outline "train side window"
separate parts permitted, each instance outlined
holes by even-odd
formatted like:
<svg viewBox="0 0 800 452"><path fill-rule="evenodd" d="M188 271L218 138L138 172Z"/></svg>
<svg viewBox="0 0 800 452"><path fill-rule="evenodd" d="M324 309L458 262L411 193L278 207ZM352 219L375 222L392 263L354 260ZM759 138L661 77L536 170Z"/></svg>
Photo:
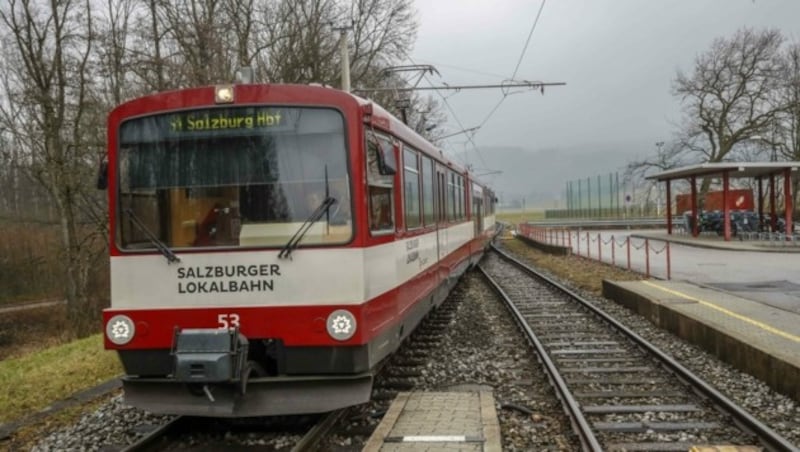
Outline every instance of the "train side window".
<svg viewBox="0 0 800 452"><path fill-rule="evenodd" d="M430 225L435 224L434 202L435 198L434 190L435 176L433 160L429 157L422 155L422 200L424 225Z"/></svg>
<svg viewBox="0 0 800 452"><path fill-rule="evenodd" d="M390 138L369 132L366 137L366 153L368 196L368 213L370 230L374 233L389 233L394 231L394 175L396 171L396 158L394 152L394 146Z"/></svg>
<svg viewBox="0 0 800 452"><path fill-rule="evenodd" d="M466 218L465 200L465 196L464 177L458 174L456 177L457 201L457 209L458 207L457 215L457 219L462 220Z"/></svg>
<svg viewBox="0 0 800 452"><path fill-rule="evenodd" d="M448 202L449 206L447 216L448 221L455 221L457 218L457 194L456 183L455 179L456 175L451 171L449 171L448 184L447 188L448 194Z"/></svg>
<svg viewBox="0 0 800 452"><path fill-rule="evenodd" d="M370 231L392 231L394 224L393 219L392 196L392 192L391 188L371 186L369 199L370 227Z"/></svg>
<svg viewBox="0 0 800 452"><path fill-rule="evenodd" d="M404 179L404 211L406 228L411 229L416 228L421 226L420 191L420 177L419 160L417 152L408 148L404 148Z"/></svg>

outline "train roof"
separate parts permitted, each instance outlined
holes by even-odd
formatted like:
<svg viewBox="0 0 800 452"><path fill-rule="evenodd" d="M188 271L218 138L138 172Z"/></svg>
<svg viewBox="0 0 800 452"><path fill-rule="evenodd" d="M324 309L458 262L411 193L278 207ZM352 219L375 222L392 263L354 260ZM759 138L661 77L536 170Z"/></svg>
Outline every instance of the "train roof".
<svg viewBox="0 0 800 452"><path fill-rule="evenodd" d="M435 146L375 101L361 97L352 93L348 93L342 92L354 98L361 106L372 105L373 111L373 115L388 118L390 122L389 130L415 148L440 161L449 167L461 173L468 173L467 169L446 157L441 149ZM478 181L481 186L486 184ZM470 179L475 178L471 174Z"/></svg>
<svg viewBox="0 0 800 452"><path fill-rule="evenodd" d="M467 169L446 157L443 152L376 102L332 87L318 84L291 84L262 83L258 84L224 84L178 89L150 94L130 100L119 105L109 113L109 118L138 116L157 110L165 110L208 106L216 104L215 96L216 88L220 86L233 86L236 99L245 103L250 103L268 96L276 98L279 103L310 103L339 105L346 108L349 102L353 108L363 111L371 107L373 119L369 126L391 133L408 144L443 163L459 173L468 173ZM470 173L470 178L482 186L487 186L484 182L476 180ZM374 120L380 117L381 121ZM313 97L313 102L308 101Z"/></svg>

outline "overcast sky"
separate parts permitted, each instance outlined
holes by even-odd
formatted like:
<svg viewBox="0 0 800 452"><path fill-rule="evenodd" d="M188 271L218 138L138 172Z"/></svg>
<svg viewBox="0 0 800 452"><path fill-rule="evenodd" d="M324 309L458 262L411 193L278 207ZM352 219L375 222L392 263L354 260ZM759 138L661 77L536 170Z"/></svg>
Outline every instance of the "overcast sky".
<svg viewBox="0 0 800 452"><path fill-rule="evenodd" d="M653 143L669 139L681 117L680 103L671 94L671 84L679 68L690 73L695 57L709 48L714 38L730 36L740 27L777 28L790 40L800 40L800 0L548 0L545 4L516 76L519 80L566 82L567 86L547 88L544 95L531 91L510 95L474 136L476 146L516 146L534 150L545 148L587 146L597 143ZM499 83L512 75L541 4L539 0L416 0L420 28L411 58L415 64L433 64L442 75L427 78L433 85ZM500 89L443 93L463 127L469 128L481 124L502 96ZM463 151L465 138L461 135L448 140L445 148L451 151ZM459 125L451 115L445 127L447 133L459 131Z"/></svg>

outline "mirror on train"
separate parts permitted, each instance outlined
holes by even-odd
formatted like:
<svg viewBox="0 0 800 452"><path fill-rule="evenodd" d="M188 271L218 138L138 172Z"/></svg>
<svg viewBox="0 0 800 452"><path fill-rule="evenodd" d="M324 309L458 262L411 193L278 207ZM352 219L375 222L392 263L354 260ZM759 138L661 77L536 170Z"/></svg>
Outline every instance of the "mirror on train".
<svg viewBox="0 0 800 452"><path fill-rule="evenodd" d="M390 142L382 140L378 140L379 144L377 152L379 171L381 175L395 175L397 170L397 165L394 150L394 148Z"/></svg>

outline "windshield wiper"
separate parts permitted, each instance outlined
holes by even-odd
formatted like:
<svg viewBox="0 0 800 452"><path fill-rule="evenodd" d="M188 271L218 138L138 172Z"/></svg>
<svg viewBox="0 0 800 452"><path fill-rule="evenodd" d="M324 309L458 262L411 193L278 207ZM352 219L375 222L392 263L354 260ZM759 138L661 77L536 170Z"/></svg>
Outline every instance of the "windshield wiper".
<svg viewBox="0 0 800 452"><path fill-rule="evenodd" d="M123 210L129 217L138 229L145 234L145 235L167 259L168 263L179 262L181 261L170 248L163 242L151 231L147 228L135 214L131 208L127 208Z"/></svg>
<svg viewBox="0 0 800 452"><path fill-rule="evenodd" d="M296 248L302 238L308 231L322 216L331 206L337 202L336 198L329 196L327 196L317 208L305 221L282 249L278 256L278 257L282 259L290 257L292 250Z"/></svg>

